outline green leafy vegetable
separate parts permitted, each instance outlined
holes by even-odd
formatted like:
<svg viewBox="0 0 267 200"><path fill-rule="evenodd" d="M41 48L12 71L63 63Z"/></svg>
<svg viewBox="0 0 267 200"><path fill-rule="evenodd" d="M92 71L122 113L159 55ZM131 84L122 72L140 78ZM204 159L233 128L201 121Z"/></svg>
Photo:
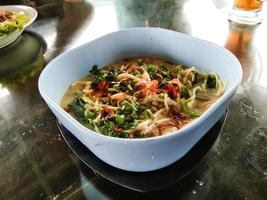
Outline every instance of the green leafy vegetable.
<svg viewBox="0 0 267 200"><path fill-rule="evenodd" d="M16 12L1 12L0 15L0 36L7 35L17 30L22 30L25 24L27 24L30 20L30 18L28 14L23 14Z"/></svg>
<svg viewBox="0 0 267 200"><path fill-rule="evenodd" d="M100 132L108 136L115 136L114 131L115 126L113 122L112 121L102 120L96 125L99 127Z"/></svg>
<svg viewBox="0 0 267 200"><path fill-rule="evenodd" d="M166 79L164 79L160 82L159 87L162 88L166 88L168 84L168 80Z"/></svg>
<svg viewBox="0 0 267 200"><path fill-rule="evenodd" d="M158 71L158 67L156 65L150 64L149 63L147 70L149 74L152 78L156 77L156 75Z"/></svg>
<svg viewBox="0 0 267 200"><path fill-rule="evenodd" d="M204 77L199 73L195 71L193 71L194 77L193 84L197 84L203 81L204 79Z"/></svg>
<svg viewBox="0 0 267 200"><path fill-rule="evenodd" d="M160 71L168 72L168 68L166 64L161 64L160 67Z"/></svg>
<svg viewBox="0 0 267 200"><path fill-rule="evenodd" d="M96 65L94 65L90 71L90 75L94 77L94 79L92 83L92 86L94 89L98 89L99 82L104 79L105 74L104 70L102 70L98 69L98 66Z"/></svg>
<svg viewBox="0 0 267 200"><path fill-rule="evenodd" d="M138 104L138 103L132 100L131 102L130 102L126 100L125 99L122 103L122 105L119 110L119 113L122 113L133 118L137 118Z"/></svg>
<svg viewBox="0 0 267 200"><path fill-rule="evenodd" d="M15 22L10 22L10 23L0 26L0 36L8 34L15 31L17 28L18 30L18 28Z"/></svg>
<svg viewBox="0 0 267 200"><path fill-rule="evenodd" d="M145 63L143 59L138 59L137 61L137 65L140 66L144 64Z"/></svg>
<svg viewBox="0 0 267 200"><path fill-rule="evenodd" d="M107 73L107 74L105 78L106 81L110 81L109 82L114 80L117 75L117 72L113 69L111 70Z"/></svg>
<svg viewBox="0 0 267 200"><path fill-rule="evenodd" d="M125 117L126 116L122 114L120 115L121 114L117 114L113 117L115 118L115 122L120 125L124 123Z"/></svg>
<svg viewBox="0 0 267 200"><path fill-rule="evenodd" d="M93 65L92 69L89 71L92 75L98 75L100 71L101 70L99 70L97 65Z"/></svg>
<svg viewBox="0 0 267 200"><path fill-rule="evenodd" d="M202 114L195 111L192 109L188 108L187 104L188 102L184 99L180 99L180 103L181 111L188 115L189 116L193 118L194 118L198 117Z"/></svg>
<svg viewBox="0 0 267 200"><path fill-rule="evenodd" d="M86 122L85 114L84 116L85 108L84 109L85 102L81 97L77 96L74 100L69 106L69 107L71 111L72 112L76 115L78 119L84 122L85 120Z"/></svg>
<svg viewBox="0 0 267 200"><path fill-rule="evenodd" d="M186 99L190 98L191 94L191 92L189 88L190 87L184 86L183 85L181 93L182 97Z"/></svg>
<svg viewBox="0 0 267 200"><path fill-rule="evenodd" d="M207 82L208 89L209 88L216 88L216 79L214 75L208 75Z"/></svg>

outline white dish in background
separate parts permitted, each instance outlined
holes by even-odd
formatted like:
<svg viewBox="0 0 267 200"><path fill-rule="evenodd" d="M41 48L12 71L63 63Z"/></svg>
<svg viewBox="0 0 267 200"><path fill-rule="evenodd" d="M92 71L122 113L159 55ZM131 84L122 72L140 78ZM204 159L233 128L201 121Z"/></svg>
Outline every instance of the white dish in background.
<svg viewBox="0 0 267 200"><path fill-rule="evenodd" d="M35 9L31 7L19 5L9 5L5 6L0 6L0 12L2 11L19 12L23 12L28 14L30 19L30 21L26 24L24 25L22 30L17 30L7 35L1 36L0 37L0 48L2 48L10 44L15 41L24 30L24 29L32 23L36 18L38 14L37 13L36 9Z"/></svg>
<svg viewBox="0 0 267 200"><path fill-rule="evenodd" d="M62 54L49 63L42 72L39 79L39 91L49 107L64 126L71 132L99 158L105 162L115 167L125 170L139 172L150 171L162 168L173 163L185 155L220 118L226 110L242 79L242 69L240 64L236 57L226 49L213 44L184 34L169 30L158 28L134 28L111 33ZM60 102L63 95L71 83L87 75L89 70L93 65L104 66L118 60L129 57L138 56L151 56L149 55L160 56L176 63L180 63L189 66L193 65L202 70L216 72L223 81L227 81L227 85L225 93L204 113L198 118L181 129L163 136L139 139L128 139L109 137L95 132L85 127L60 107Z"/></svg>

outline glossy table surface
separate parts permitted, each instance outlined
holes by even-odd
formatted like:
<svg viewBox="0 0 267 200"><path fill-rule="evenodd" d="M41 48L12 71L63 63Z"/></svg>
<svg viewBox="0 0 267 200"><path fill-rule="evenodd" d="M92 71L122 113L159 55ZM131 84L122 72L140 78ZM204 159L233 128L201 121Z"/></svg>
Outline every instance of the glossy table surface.
<svg viewBox="0 0 267 200"><path fill-rule="evenodd" d="M262 200L267 198L267 47L267 15L262 23L256 26L245 26L227 22L227 17L233 2L229 0L205 0L201 1L193 0L97 0L67 0L63 1L45 0L34 1L24 0L19 1L9 0L8 4L25 4L35 7L38 11L39 15L37 19L20 38L16 43L27 41L27 45L24 50L19 44L14 54L11 46L4 51L0 49L0 199L134 199L249 199ZM139 193L114 184L98 175L84 165L79 160L71 151L58 131L55 118L39 95L37 82L40 70L50 61L62 52L80 45L107 33L124 28L150 26L166 28L185 33L217 44L227 48L235 54L242 64L244 75L242 83L229 107L228 117L222 132L211 150L195 169L180 182L164 190L151 193ZM39 46L30 40L26 41L29 35L39 39ZM15 68L3 69L11 64ZM267 3L263 9L267 12ZM12 62L18 60L17 64Z"/></svg>

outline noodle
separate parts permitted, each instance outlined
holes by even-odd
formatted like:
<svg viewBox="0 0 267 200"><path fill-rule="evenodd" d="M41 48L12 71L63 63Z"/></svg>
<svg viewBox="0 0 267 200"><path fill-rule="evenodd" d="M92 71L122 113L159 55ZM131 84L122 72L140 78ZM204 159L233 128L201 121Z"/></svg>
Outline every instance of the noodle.
<svg viewBox="0 0 267 200"><path fill-rule="evenodd" d="M200 115L222 95L225 89L225 84L223 84L216 73L208 73L198 70L194 67L188 68L184 66L173 64L161 58L134 58L120 61L107 66L102 69L98 69L95 65L88 76L80 80L73 82L62 98L61 106L83 124L99 133L109 136L127 138L137 138L150 137L162 135L178 130Z"/></svg>

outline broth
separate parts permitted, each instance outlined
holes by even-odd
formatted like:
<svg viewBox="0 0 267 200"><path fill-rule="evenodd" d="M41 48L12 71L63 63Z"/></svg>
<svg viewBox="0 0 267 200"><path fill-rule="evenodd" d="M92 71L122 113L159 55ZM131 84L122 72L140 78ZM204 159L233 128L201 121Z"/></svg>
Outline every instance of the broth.
<svg viewBox="0 0 267 200"><path fill-rule="evenodd" d="M213 73L208 73L198 70L194 67L188 67L181 65L172 63L164 59L152 57L135 58L125 59L111 64L99 69L95 66L91 70L89 75L73 83L64 94L61 102L61 106L84 125L89 128L99 133L110 136L128 138L138 138L158 136L163 135L178 130L191 121L198 117L216 101L223 93L223 86L217 74Z"/></svg>

